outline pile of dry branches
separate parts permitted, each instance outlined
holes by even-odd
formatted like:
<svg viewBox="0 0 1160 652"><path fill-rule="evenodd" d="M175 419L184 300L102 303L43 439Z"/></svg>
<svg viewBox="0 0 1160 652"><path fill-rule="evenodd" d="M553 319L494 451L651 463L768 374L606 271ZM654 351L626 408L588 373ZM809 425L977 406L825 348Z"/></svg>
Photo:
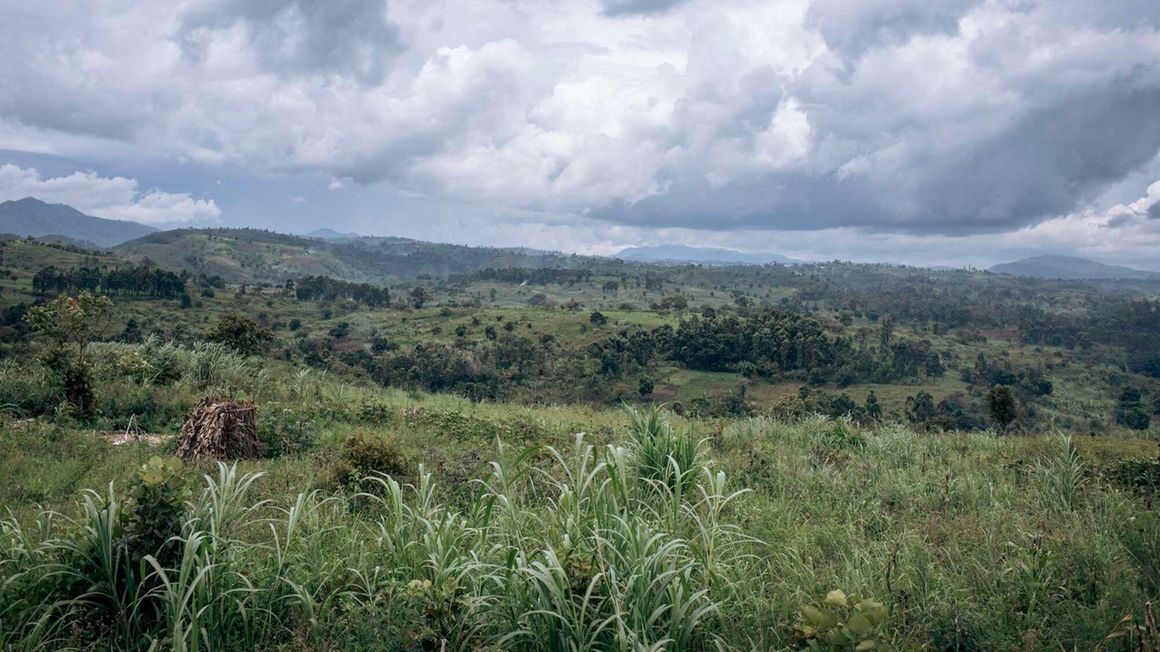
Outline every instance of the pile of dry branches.
<svg viewBox="0 0 1160 652"><path fill-rule="evenodd" d="M230 460L254 458L258 455L261 445L256 428L256 409L253 401L235 401L208 397L201 400L192 410L183 425L178 440L176 456L187 462L196 462L202 460Z"/></svg>

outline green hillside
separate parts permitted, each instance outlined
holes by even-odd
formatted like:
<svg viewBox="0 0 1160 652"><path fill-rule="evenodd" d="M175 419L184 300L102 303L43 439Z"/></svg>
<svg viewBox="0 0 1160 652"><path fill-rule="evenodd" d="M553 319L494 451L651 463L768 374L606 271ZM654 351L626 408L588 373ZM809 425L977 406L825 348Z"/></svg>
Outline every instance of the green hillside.
<svg viewBox="0 0 1160 652"><path fill-rule="evenodd" d="M148 260L169 269L183 270L193 274L218 275L231 282L277 284L306 275L324 275L349 281L382 282L424 276L445 276L486 267L569 267L576 264L576 257L524 249L472 247L424 242L400 238L361 238L350 240L323 240L250 229L184 229L157 233L122 244L115 249L118 253L136 261Z"/></svg>

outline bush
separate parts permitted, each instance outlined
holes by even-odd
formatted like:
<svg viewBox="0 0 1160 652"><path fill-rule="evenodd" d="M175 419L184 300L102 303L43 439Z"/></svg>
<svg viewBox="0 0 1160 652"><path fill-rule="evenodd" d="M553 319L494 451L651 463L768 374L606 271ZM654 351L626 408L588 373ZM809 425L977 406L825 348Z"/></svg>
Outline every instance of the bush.
<svg viewBox="0 0 1160 652"><path fill-rule="evenodd" d="M386 476L398 477L406 474L408 466L403 456L394 444L386 439L366 433L358 433L346 439L343 443L336 459L327 466L319 477L319 485L332 490L337 489L378 493L379 483L366 481L370 478Z"/></svg>
<svg viewBox="0 0 1160 652"><path fill-rule="evenodd" d="M304 416L290 409L264 411L259 424L258 435L262 445L261 450L263 457L277 457L298 454L308 451L314 447L317 433L312 421Z"/></svg>
<svg viewBox="0 0 1160 652"><path fill-rule="evenodd" d="M821 604L816 606L808 605L802 606L799 611L799 621L795 627L798 643L810 650L872 650L877 648L877 642L884 640L877 631L886 619L888 612L882 603L867 599L855 602L838 589L829 593Z"/></svg>
<svg viewBox="0 0 1160 652"><path fill-rule="evenodd" d="M272 332L254 320L240 314L229 314L222 317L216 327L207 334L208 341L222 344L242 355L259 355L264 353L273 337Z"/></svg>

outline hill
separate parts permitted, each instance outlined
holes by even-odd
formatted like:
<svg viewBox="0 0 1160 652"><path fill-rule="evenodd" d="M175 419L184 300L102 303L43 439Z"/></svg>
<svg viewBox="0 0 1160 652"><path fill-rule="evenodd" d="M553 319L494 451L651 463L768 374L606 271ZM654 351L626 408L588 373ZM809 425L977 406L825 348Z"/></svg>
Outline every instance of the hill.
<svg viewBox="0 0 1160 652"><path fill-rule="evenodd" d="M996 265L990 268L991 271L1025 277L1064 280L1109 280L1118 279L1151 280L1160 279L1160 273L1144 271L1121 266L1109 265L1078 257L1044 255L1026 258L1011 262Z"/></svg>
<svg viewBox="0 0 1160 652"><path fill-rule="evenodd" d="M364 237L340 240L315 239L255 229L216 228L212 229L184 229L154 233L118 246L116 252L135 261L147 259L167 269L216 275L235 283L278 283L308 275L323 275L347 281L382 282L427 276L444 277L485 268L568 268L588 259L551 252L512 248L493 248L434 243L391 237Z"/></svg>
<svg viewBox="0 0 1160 652"><path fill-rule="evenodd" d="M30 197L19 200L0 203L0 233L37 237L54 236L74 243L89 244L100 247L109 247L155 232L155 228L133 222L100 218L87 215L65 204L50 204Z"/></svg>
<svg viewBox="0 0 1160 652"><path fill-rule="evenodd" d="M714 265L736 265L791 264L798 262L778 254L751 254L723 248L694 247L679 245L662 245L656 246L629 247L618 252L615 257L626 261L648 263L696 263Z"/></svg>
<svg viewBox="0 0 1160 652"><path fill-rule="evenodd" d="M349 232L341 232L328 228L320 228L307 233L306 237L323 240L351 240L364 237L357 233Z"/></svg>

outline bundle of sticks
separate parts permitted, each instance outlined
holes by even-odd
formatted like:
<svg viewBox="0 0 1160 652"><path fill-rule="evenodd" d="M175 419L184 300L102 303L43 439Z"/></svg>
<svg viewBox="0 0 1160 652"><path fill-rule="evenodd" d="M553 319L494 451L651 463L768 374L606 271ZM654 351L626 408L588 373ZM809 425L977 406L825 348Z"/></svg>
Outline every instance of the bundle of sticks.
<svg viewBox="0 0 1160 652"><path fill-rule="evenodd" d="M187 462L197 462L203 460L233 460L254 458L259 454L261 446L256 424L256 407L252 401L236 401L208 397L201 400L192 410L184 422L178 440L176 456Z"/></svg>

